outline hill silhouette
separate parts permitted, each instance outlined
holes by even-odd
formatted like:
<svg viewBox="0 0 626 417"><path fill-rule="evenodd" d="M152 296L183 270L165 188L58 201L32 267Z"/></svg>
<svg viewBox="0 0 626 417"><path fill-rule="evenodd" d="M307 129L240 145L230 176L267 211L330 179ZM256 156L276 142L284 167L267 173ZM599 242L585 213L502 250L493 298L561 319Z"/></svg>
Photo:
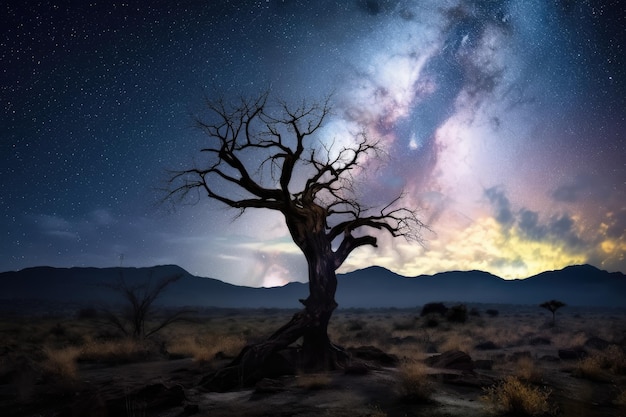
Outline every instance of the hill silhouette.
<svg viewBox="0 0 626 417"><path fill-rule="evenodd" d="M536 304L554 298L575 306L626 307L626 276L621 273L608 273L587 264L542 273L525 279L507 280L482 271L454 271L407 278L380 267L371 267L338 276L338 288L336 298L340 308L354 308L415 307L433 301L516 304ZM268 288L256 288L232 285L216 279L196 277L174 264L143 268L66 268L38 267L0 273L0 299L4 310L26 311L30 309L41 310L56 305L88 306L117 304L121 297L107 286L122 278L130 284L162 279L174 275L181 275L181 279L169 286L156 303L166 307L190 306L226 308L300 308L298 299L307 297L307 283L291 283L282 287Z"/></svg>

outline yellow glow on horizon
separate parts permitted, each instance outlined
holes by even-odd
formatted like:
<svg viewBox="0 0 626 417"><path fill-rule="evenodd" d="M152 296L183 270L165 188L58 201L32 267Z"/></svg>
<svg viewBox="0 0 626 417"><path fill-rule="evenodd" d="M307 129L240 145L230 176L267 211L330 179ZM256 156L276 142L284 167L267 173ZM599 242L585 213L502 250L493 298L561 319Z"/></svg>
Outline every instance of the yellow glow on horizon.
<svg viewBox="0 0 626 417"><path fill-rule="evenodd" d="M443 271L462 270L479 270L491 273L505 279L526 278L548 270L558 270L570 265L586 263L587 257L582 253L574 253L558 242L528 240L514 228L504 231L494 218L485 217L474 222L466 228L443 239L439 239L429 242L429 248L425 249L421 246L404 243L395 243L386 251L383 244L376 249L359 250L352 254L340 271L345 272L373 265L379 265L405 276L430 275ZM392 256L389 252L393 252L397 256Z"/></svg>

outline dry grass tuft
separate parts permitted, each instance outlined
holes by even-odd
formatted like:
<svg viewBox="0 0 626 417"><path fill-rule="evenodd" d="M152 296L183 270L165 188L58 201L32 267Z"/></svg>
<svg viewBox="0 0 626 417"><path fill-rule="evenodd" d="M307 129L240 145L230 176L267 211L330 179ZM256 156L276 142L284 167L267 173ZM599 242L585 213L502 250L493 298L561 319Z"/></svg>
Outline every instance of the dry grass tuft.
<svg viewBox="0 0 626 417"><path fill-rule="evenodd" d="M519 416L542 416L555 415L557 410L550 404L548 400L551 393L550 389L543 389L526 385L516 377L509 376L499 384L486 389L482 400L491 405L496 412Z"/></svg>
<svg viewBox="0 0 626 417"><path fill-rule="evenodd" d="M622 349L616 345L611 345L603 351L595 351L589 356L579 361L575 370L574 374L580 377L596 381L604 381L608 380L606 373L611 372L615 374L626 374L626 355Z"/></svg>
<svg viewBox="0 0 626 417"><path fill-rule="evenodd" d="M543 377L543 373L532 358L528 357L520 357L517 362L515 370L515 375L522 381L534 384L538 384L542 382Z"/></svg>
<svg viewBox="0 0 626 417"><path fill-rule="evenodd" d="M332 379L330 375L325 373L314 373L310 374L302 374L297 376L296 385L300 388L310 390L318 390L327 388L331 385Z"/></svg>
<svg viewBox="0 0 626 417"><path fill-rule="evenodd" d="M96 341L90 340L82 346L77 360L92 362L113 363L113 364L134 362L144 360L149 356L149 351L145 345L139 341L130 338L126 339L105 341Z"/></svg>
<svg viewBox="0 0 626 417"><path fill-rule="evenodd" d="M207 334L200 336L186 336L178 338L167 345L167 349L170 354L192 357L195 360L201 362L208 362L214 359L219 352L226 357L235 357L245 345L247 340L240 336L225 335L217 336Z"/></svg>
<svg viewBox="0 0 626 417"><path fill-rule="evenodd" d="M73 380L77 378L78 374L77 359L80 354L80 348L74 347L68 347L60 349L54 349L46 347L44 348L44 352L47 358L42 364L43 370L51 375L58 376L64 379Z"/></svg>
<svg viewBox="0 0 626 417"><path fill-rule="evenodd" d="M416 403L421 403L430 401L430 397L434 391L434 386L428 375L426 365L419 362L405 362L401 365L399 377L399 392L402 399L409 402Z"/></svg>
<svg viewBox="0 0 626 417"><path fill-rule="evenodd" d="M439 351L441 352L457 350L465 352L469 354L473 351L474 344L474 340L470 336L457 333L450 333L441 343L439 346Z"/></svg>

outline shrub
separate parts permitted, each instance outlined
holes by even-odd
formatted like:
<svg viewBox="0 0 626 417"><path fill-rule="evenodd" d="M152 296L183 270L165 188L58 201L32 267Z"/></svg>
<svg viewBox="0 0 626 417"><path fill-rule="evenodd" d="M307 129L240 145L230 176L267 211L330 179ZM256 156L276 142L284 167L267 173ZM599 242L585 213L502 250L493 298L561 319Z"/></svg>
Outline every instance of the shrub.
<svg viewBox="0 0 626 417"><path fill-rule="evenodd" d="M393 323L393 330L400 331L404 331L411 330L415 329L417 322L417 318L411 318L409 319L401 320Z"/></svg>
<svg viewBox="0 0 626 417"><path fill-rule="evenodd" d="M537 384L541 383L543 376L541 369L538 367L533 359L529 357L520 357L517 362L517 365L515 371L515 375L521 380L530 383Z"/></svg>
<svg viewBox="0 0 626 417"><path fill-rule="evenodd" d="M459 304L454 306L450 308L446 314L446 319L450 322L460 323L464 323L467 321L468 315L467 307L463 304Z"/></svg>
<svg viewBox="0 0 626 417"><path fill-rule="evenodd" d="M425 365L418 362L405 362L401 367L400 372L399 385L400 397L405 401L413 403L419 403L428 402L434 390L433 383L429 380Z"/></svg>
<svg viewBox="0 0 626 417"><path fill-rule="evenodd" d="M486 312L487 315L491 317L495 317L499 315L499 311L496 309L487 309Z"/></svg>
<svg viewBox="0 0 626 417"><path fill-rule="evenodd" d="M226 335L222 336L207 335L201 336L186 336L178 338L172 343L167 345L167 351L172 355L178 355L186 357L192 357L195 361L206 362L211 361L219 354L224 357L233 357L245 346L246 341L243 337Z"/></svg>
<svg viewBox="0 0 626 417"><path fill-rule="evenodd" d="M587 357L579 361L574 372L577 376L596 381L605 381L608 379L604 371L609 371L616 374L626 374L626 355L622 349L616 345L611 345L603 351L596 351Z"/></svg>
<svg viewBox="0 0 626 417"><path fill-rule="evenodd" d="M539 416L552 415L556 414L556 410L548 401L551 391L548 389L543 389L526 385L517 378L512 376L508 376L499 384L485 389L485 394L481 399L491 405L497 412L506 413L519 416Z"/></svg>
<svg viewBox="0 0 626 417"><path fill-rule="evenodd" d="M426 321L424 323L424 327L431 328L437 327L439 324L439 319L434 315L429 315L426 317Z"/></svg>
<svg viewBox="0 0 626 417"><path fill-rule="evenodd" d="M61 349L53 349L45 347L44 352L47 358L42 365L43 370L51 375L58 376L65 379L72 380L76 379L78 374L78 370L76 361L80 353L80 349L76 347L69 347Z"/></svg>
<svg viewBox="0 0 626 417"><path fill-rule="evenodd" d="M420 316L422 317L433 314L439 314L437 315L445 316L448 310L448 309L443 303L437 302L435 303L428 303L424 305L421 311Z"/></svg>

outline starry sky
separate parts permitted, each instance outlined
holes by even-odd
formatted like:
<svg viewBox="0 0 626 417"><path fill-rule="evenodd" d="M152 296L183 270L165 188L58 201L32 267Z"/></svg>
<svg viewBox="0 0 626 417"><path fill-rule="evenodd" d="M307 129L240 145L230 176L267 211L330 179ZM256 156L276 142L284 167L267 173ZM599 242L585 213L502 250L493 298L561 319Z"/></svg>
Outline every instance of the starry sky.
<svg viewBox="0 0 626 417"><path fill-rule="evenodd" d="M205 199L192 206L160 204L167 169L190 168L206 138L194 126L194 115L202 114L204 96L232 98L269 91L274 99L317 101L332 93L333 112L316 138L321 144L351 144L355 127L380 140L387 158L362 171L363 198L405 192L405 205L419 208L420 217L431 229L423 232L424 245L381 236L378 248L360 248L343 264L340 273L378 264L408 277L451 270L481 269L506 278L521 278L574 264L588 263L605 270L626 272L626 18L618 0L352 0L338 1L272 0L36 1L9 0L0 6L0 271L36 266L143 266L177 264L194 274L243 285L268 286L306 280L306 264L278 214L262 210L234 219L236 213Z"/></svg>

